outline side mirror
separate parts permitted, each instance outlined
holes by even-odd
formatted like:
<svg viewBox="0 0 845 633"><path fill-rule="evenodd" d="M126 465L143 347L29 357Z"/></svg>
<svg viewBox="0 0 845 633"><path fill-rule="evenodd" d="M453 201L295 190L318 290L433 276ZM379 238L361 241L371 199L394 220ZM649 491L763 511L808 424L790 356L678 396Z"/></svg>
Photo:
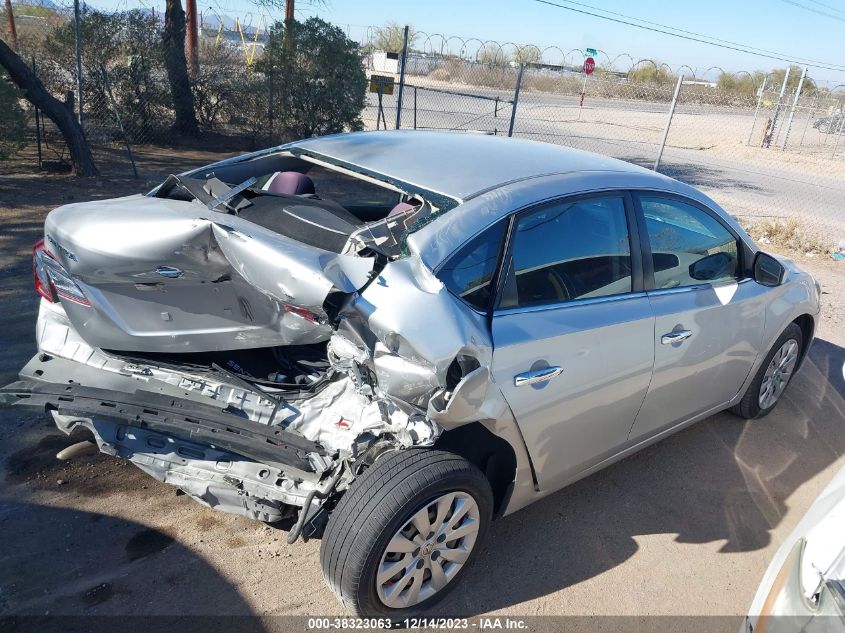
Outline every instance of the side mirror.
<svg viewBox="0 0 845 633"><path fill-rule="evenodd" d="M726 252L717 252L702 258L689 265L689 276L693 279L701 281L710 281L734 276L736 269L736 260L734 256Z"/></svg>
<svg viewBox="0 0 845 633"><path fill-rule="evenodd" d="M775 257L763 252L758 252L755 257L753 265L753 277L756 282L762 285L772 287L778 286L782 283L785 273L785 268Z"/></svg>

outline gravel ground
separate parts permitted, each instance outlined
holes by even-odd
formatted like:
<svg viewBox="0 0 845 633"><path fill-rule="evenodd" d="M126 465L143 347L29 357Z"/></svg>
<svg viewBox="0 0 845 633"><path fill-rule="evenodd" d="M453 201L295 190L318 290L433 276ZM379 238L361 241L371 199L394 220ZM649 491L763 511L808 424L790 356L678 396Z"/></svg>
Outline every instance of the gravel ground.
<svg viewBox="0 0 845 633"><path fill-rule="evenodd" d="M739 615L745 612L773 552L837 470L845 465L845 386L842 369L845 361L845 264L817 257L798 260L824 285L824 313L810 357L773 415L755 423L721 413L495 524L474 566L441 610L454 615ZM286 545L285 531L206 509L119 460L97 454L59 463L54 454L70 442L43 416L0 411L0 568L0 614L124 615L141 614L264 615L342 614L340 606L323 582L318 563L319 541ZM64 177L0 176L0 350L0 383L9 382L35 350L33 333L37 303L31 284L29 249L38 237L46 211L66 201L108 197L141 190L161 174L170 155L146 156L148 182L111 180L86 182ZM185 164L210 161L213 155L196 152L184 154Z"/></svg>

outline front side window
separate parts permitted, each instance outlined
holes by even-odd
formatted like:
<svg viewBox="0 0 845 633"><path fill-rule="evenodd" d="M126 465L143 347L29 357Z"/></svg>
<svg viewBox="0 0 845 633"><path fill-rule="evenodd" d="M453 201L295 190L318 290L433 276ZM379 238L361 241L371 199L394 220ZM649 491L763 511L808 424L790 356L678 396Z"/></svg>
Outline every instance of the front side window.
<svg viewBox="0 0 845 633"><path fill-rule="evenodd" d="M641 196L640 200L652 253L656 289L672 288L731 280L738 278L739 267L737 238L717 220L698 207L670 198Z"/></svg>
<svg viewBox="0 0 845 633"><path fill-rule="evenodd" d="M630 292L632 288L632 269L629 238L623 197L596 197L572 201L562 201L519 217L513 235L512 257L507 276L501 304L501 308L526 307L559 303L578 299L600 297Z"/></svg>
<svg viewBox="0 0 845 633"><path fill-rule="evenodd" d="M456 251L439 270L437 275L446 288L477 309L487 310L492 290L491 285L498 261L504 235L505 222L501 221L479 234Z"/></svg>

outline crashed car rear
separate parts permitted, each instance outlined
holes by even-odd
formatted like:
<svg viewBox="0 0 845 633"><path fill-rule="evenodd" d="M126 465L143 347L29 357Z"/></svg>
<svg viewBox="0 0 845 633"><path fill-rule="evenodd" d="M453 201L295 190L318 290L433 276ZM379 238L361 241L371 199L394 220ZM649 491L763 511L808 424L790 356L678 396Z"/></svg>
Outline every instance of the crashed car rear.
<svg viewBox="0 0 845 633"><path fill-rule="evenodd" d="M435 278L419 279L425 268L407 258L385 275L384 265L398 258L408 227L443 210L413 191L404 191L389 182L379 183L397 202L392 208L370 208L366 213L385 216L372 222L360 219L332 200L314 193L314 181L305 174L318 164L342 178L349 170L296 150L259 153L169 178L150 194L60 207L47 216L44 239L33 250L36 290L43 296L37 327L39 354L21 372L22 381L5 389L6 402L49 409L62 431L88 427L102 451L127 458L158 479L174 485L209 506L269 522L278 521L305 506L290 540L321 530L323 500L353 479L355 470L389 448L433 445L452 415L448 407L458 380L489 359L489 343L476 319L452 299ZM411 347L392 329L409 314L399 306L376 318L371 313L380 293L366 290L373 284L402 288L405 305L426 312L437 323L438 341Z"/></svg>
<svg viewBox="0 0 845 633"><path fill-rule="evenodd" d="M39 352L21 371L19 381L0 389L0 404L48 411L65 433L87 432L102 452L121 457L207 506L268 522L296 518L287 540L322 535L321 564L327 583L353 612L399 619L420 613L442 598L477 551L491 520L519 509L702 418L729 407L748 418L770 413L812 342L820 289L813 279L788 262L761 253L735 222L707 197L686 185L630 164L543 143L467 134L380 132L319 137L231 159L168 178L149 194L59 207L46 217L44 239L33 247L34 287L42 297L36 331Z"/></svg>

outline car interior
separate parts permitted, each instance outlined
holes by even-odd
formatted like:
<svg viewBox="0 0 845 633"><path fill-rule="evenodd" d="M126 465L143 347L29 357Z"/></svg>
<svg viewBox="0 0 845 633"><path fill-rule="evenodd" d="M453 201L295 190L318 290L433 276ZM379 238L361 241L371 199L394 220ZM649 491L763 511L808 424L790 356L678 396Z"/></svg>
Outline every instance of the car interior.
<svg viewBox="0 0 845 633"><path fill-rule="evenodd" d="M335 170L291 156L272 155L243 163L237 163L181 176L171 175L155 192L156 197L190 201L196 200L214 210L231 214L300 242L335 253L344 252L352 238L359 237L359 242L390 256L398 255L399 238L417 218L432 211L430 206L421 199L375 183L371 179L357 178L345 171Z"/></svg>

